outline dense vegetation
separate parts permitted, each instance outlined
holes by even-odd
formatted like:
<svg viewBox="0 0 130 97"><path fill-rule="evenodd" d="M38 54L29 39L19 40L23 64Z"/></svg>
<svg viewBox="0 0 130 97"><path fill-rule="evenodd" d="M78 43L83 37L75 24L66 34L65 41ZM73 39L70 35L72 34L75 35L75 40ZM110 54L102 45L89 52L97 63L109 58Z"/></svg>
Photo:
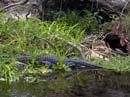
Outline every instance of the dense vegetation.
<svg viewBox="0 0 130 97"><path fill-rule="evenodd" d="M40 80L40 75L44 75L47 73L58 72L59 74L71 71L70 68L67 67L62 64L62 60L63 60L65 56L70 57L80 57L80 55L78 51L72 46L68 45L68 41L74 44L75 45L80 47L80 41L87 35L93 34L98 32L99 28L98 23L101 21L98 21L95 15L90 12L86 10L85 10L83 15L81 16L79 12L73 11L68 11L68 15L63 12L59 12L55 14L54 19L53 21L42 21L34 17L31 17L28 21L20 20L18 21L7 17L3 14L0 15L0 76L1 80L6 80L13 81L20 80L23 76L25 80L30 81L35 81ZM20 55L25 53L34 55L34 57L38 55L46 54L51 55L57 55L61 59L61 63L55 67L53 67L53 70L47 70L47 66L44 66L39 64L40 68L36 69L33 68L34 64L28 64L24 70L18 70L17 66L23 63L20 63L16 61L16 57ZM129 57L122 57L118 56L120 57L112 58L112 61L107 62L103 60L99 59L88 59L90 60L97 64L101 64L104 68L115 69L119 71L128 71L130 70L129 61Z"/></svg>

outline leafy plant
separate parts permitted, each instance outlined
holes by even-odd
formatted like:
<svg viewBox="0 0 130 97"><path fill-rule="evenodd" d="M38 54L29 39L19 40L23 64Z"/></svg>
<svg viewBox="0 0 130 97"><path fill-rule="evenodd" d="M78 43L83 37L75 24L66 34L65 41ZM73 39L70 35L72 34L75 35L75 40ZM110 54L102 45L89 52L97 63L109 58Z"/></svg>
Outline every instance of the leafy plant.
<svg viewBox="0 0 130 97"><path fill-rule="evenodd" d="M88 10L84 10L80 12L78 11L73 10L73 11L68 10L66 13L66 15L64 12L60 12L58 16L61 16L59 17L58 18L56 14L55 18L56 16L57 18L54 19L57 20L61 22L61 21L67 23L67 25L73 25L78 24L78 26L81 30L86 32L86 34L91 34L97 30L98 28L98 21L96 17L96 13L95 15L89 11Z"/></svg>
<svg viewBox="0 0 130 97"><path fill-rule="evenodd" d="M88 34L91 34L97 30L98 26L98 22L96 16L93 15L95 14L93 14L87 10L84 10L83 13L84 13L83 17L80 17L79 25L82 30L86 30L84 31Z"/></svg>
<svg viewBox="0 0 130 97"><path fill-rule="evenodd" d="M130 61L130 57L129 56L125 57L119 56L117 55L111 58L110 59L110 60L106 62L106 61L99 59L91 59L94 63L102 65L104 68L111 69L121 72L125 72L130 71L130 64L129 66Z"/></svg>
<svg viewBox="0 0 130 97"><path fill-rule="evenodd" d="M28 72L32 71L35 76L35 73L40 73L40 70L44 67L40 67L38 70L34 70L33 66L34 66L33 62L29 65L27 69L23 70L23 72L22 72L18 70L17 71L15 70L17 66L16 61L16 57L22 54L31 54L35 56L45 54L54 55L58 55L60 62L61 63L58 63L63 65L57 65L58 67L56 68L62 67L66 69L63 64L62 63L63 59L63 55L66 56L66 49L68 49L71 47L64 41L74 42L72 43L78 44L80 41L84 32L80 30L77 24L69 26L64 22L59 22L58 20L52 21L54 22L46 21L42 21L34 17L32 17L27 21L21 20L17 21L13 19L10 19L1 23L0 24L1 28L0 29L0 53L2 56L0 65L1 73L1 77L9 80L12 81L17 79L17 81L22 74L22 76L27 75L28 77L31 73ZM1 15L0 21L3 21L3 17ZM76 49L72 47L72 51L74 49ZM4 56L6 56L5 60L4 57Z"/></svg>
<svg viewBox="0 0 130 97"><path fill-rule="evenodd" d="M130 36L129 37L130 26L130 13L127 14L122 17L122 21L121 28L122 26L122 31L125 32L126 38L127 36L129 40Z"/></svg>

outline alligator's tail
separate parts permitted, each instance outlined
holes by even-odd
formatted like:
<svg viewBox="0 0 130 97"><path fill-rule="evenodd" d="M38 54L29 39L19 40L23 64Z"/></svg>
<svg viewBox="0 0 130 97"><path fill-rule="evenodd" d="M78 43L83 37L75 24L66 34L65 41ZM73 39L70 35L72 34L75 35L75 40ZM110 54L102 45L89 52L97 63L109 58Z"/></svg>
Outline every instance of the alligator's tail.
<svg viewBox="0 0 130 97"><path fill-rule="evenodd" d="M102 69L102 67L98 65L94 64L90 62L84 61L86 62L82 62L84 63L79 67L83 67L87 69Z"/></svg>
<svg viewBox="0 0 130 97"><path fill-rule="evenodd" d="M85 61L81 60L73 60L72 64L73 63L76 63L71 66L74 67L75 67L83 69L100 69L104 68L100 66L92 63L90 62Z"/></svg>

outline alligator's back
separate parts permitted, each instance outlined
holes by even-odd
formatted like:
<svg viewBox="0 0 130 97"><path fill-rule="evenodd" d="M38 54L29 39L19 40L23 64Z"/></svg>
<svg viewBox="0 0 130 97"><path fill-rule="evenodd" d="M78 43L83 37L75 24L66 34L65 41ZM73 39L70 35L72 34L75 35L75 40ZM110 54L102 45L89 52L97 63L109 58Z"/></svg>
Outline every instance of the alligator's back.
<svg viewBox="0 0 130 97"><path fill-rule="evenodd" d="M39 56L37 60L38 63L40 64L44 64L44 62L50 62L52 64L57 64L59 62L59 58L56 56L44 55L40 56Z"/></svg>
<svg viewBox="0 0 130 97"><path fill-rule="evenodd" d="M70 67L71 68L79 68L94 69L98 69L103 68L99 66L90 62L85 61L83 60L70 58L66 58L63 60L63 64L65 64L65 65ZM38 61L35 63L40 64L45 64L52 65L56 64L60 62L59 58L57 56L43 55L38 57L37 57L36 61ZM17 59L18 61L26 63L26 62L31 60L31 55L25 54L26 55L18 56Z"/></svg>

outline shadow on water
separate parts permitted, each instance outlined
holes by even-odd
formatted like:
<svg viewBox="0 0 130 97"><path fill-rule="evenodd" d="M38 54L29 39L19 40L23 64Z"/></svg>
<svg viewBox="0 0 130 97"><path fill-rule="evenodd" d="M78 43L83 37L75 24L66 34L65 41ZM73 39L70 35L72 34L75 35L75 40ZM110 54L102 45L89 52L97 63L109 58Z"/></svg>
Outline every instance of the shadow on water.
<svg viewBox="0 0 130 97"><path fill-rule="evenodd" d="M67 80L62 79L50 81L48 81L37 83L15 82L10 84L6 82L0 82L0 97L130 97L130 74L129 72L125 73L121 73L112 71L100 70L96 70L98 71L87 71L83 72L78 75L73 76L73 77Z"/></svg>

